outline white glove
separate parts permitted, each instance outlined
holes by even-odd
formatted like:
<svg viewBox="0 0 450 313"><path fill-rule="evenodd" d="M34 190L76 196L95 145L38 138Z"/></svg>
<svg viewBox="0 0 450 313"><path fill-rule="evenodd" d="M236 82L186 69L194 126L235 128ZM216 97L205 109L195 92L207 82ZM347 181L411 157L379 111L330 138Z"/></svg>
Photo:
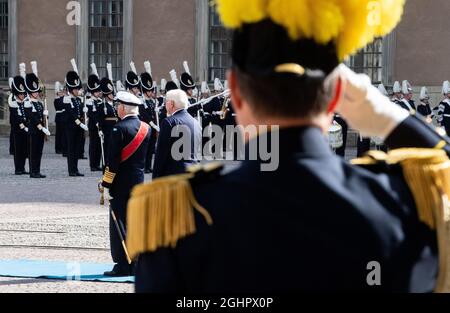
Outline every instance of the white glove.
<svg viewBox="0 0 450 313"><path fill-rule="evenodd" d="M98 133L99 135L99 137L104 137L104 133L100 130Z"/></svg>
<svg viewBox="0 0 450 313"><path fill-rule="evenodd" d="M88 113L88 108L86 107L83 108L83 113Z"/></svg>
<svg viewBox="0 0 450 313"><path fill-rule="evenodd" d="M49 115L49 111L48 110L44 110L43 113L44 116L48 116Z"/></svg>
<svg viewBox="0 0 450 313"><path fill-rule="evenodd" d="M22 129L27 133L29 132L29 131L28 127L26 127Z"/></svg>
<svg viewBox="0 0 450 313"><path fill-rule="evenodd" d="M104 199L109 202L109 201L113 200L113 196L112 198L110 194L109 188L106 188L105 186L103 193Z"/></svg>
<svg viewBox="0 0 450 313"><path fill-rule="evenodd" d="M64 96L63 101L64 104L72 104L72 100L70 96Z"/></svg>
<svg viewBox="0 0 450 313"><path fill-rule="evenodd" d="M79 125L83 130L88 131L89 129L88 128L85 124L81 123Z"/></svg>
<svg viewBox="0 0 450 313"><path fill-rule="evenodd" d="M45 135L50 136L51 135L50 131L46 128L43 127L41 130Z"/></svg>
<svg viewBox="0 0 450 313"><path fill-rule="evenodd" d="M350 69L346 65L341 64L329 75L325 81L325 88L329 91L333 90L334 96L339 77L342 82L343 92L337 104L336 110L349 124L353 128L359 131L363 137L367 137L378 136L384 141L397 126L410 116L410 113L392 102L380 92L377 88L372 85L369 77L364 74L357 74Z"/></svg>
<svg viewBox="0 0 450 313"><path fill-rule="evenodd" d="M160 128L155 124L154 123L152 120L150 123L150 126L156 130L158 132L160 132Z"/></svg>

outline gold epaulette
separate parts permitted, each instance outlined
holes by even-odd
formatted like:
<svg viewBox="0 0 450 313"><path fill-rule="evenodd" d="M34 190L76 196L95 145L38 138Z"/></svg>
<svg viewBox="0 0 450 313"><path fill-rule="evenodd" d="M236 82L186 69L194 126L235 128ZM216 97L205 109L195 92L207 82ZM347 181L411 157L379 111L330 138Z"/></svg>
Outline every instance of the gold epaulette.
<svg viewBox="0 0 450 313"><path fill-rule="evenodd" d="M439 274L436 287L434 292L450 292L450 204L449 200L450 190L450 160L445 151L438 149L399 149L391 151L387 154L380 152L369 152L366 157L354 160L352 163L358 165L374 165L378 163L383 163L389 165L400 165L406 182L413 195L418 212L419 219L437 233L439 252Z"/></svg>
<svg viewBox="0 0 450 313"><path fill-rule="evenodd" d="M127 246L131 260L135 258L140 254L148 252L153 252L160 248L175 247L179 240L195 233L196 229L194 214L194 209L204 217L208 225L212 225L213 221L208 211L199 204L195 198L192 188L193 183L211 180L220 175L223 166L218 164L211 164L203 166L196 166L189 168L187 174L177 175L157 179L153 182L136 186L133 190L127 207Z"/></svg>

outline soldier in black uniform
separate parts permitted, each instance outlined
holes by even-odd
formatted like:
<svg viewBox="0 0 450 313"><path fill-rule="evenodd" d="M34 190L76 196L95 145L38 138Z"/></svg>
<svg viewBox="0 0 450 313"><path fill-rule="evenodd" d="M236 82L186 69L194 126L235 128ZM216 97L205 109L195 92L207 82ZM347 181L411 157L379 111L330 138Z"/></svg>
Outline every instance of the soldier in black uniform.
<svg viewBox="0 0 450 313"><path fill-rule="evenodd" d="M37 70L34 70L34 73L26 74L25 85L30 100L25 103L25 111L29 124L30 143L29 147L30 175L31 178L45 178L46 176L41 174L41 162L45 138L45 136L50 136L49 130L45 127L46 123L45 119L48 117L48 113L40 99L40 92L42 87L37 76Z"/></svg>
<svg viewBox="0 0 450 313"><path fill-rule="evenodd" d="M19 175L30 174L25 169L25 165L29 149L28 145L29 139L29 130L27 117L25 113L25 109L24 105L26 96L25 81L22 76L15 76L11 84L11 89L12 95L9 100L10 119L11 125L11 131L13 135L15 144L13 147L14 149L14 156L15 174Z"/></svg>
<svg viewBox="0 0 450 313"><path fill-rule="evenodd" d="M426 87L422 87L419 98L420 98L420 102L417 108L418 113L424 117L427 121L427 122L431 124L433 120L433 112L431 108L430 102L430 98L428 93L428 89Z"/></svg>
<svg viewBox="0 0 450 313"><path fill-rule="evenodd" d="M159 117L157 114L156 110L158 103L156 96L156 86L150 73L147 71L141 74L141 86L143 93L143 103L139 107L139 114L141 121L145 122L151 126L153 130L151 136L149 143L147 157L146 162L145 173L152 173L152 165L153 157L155 153L157 138L157 134L159 131Z"/></svg>
<svg viewBox="0 0 450 313"><path fill-rule="evenodd" d="M112 130L118 120L117 112L114 106L114 88L113 84L109 78L103 78L100 83L103 96L103 102L100 104L98 114L99 127L100 131L100 136L104 138L103 152L109 151L109 144Z"/></svg>
<svg viewBox="0 0 450 313"><path fill-rule="evenodd" d="M125 84L126 89L130 92L137 97L140 97L140 91L141 93L140 86L140 79L138 75L137 76L137 71L134 62L131 62L130 65L132 70L127 73Z"/></svg>
<svg viewBox="0 0 450 313"><path fill-rule="evenodd" d="M172 177L137 187L134 191L128 207L128 247L132 260L137 256L136 292L205 293L267 293L305 291L374 291L431 292L436 286L438 263L436 234L431 223L419 213L428 206L416 205L406 181L398 167L390 167L374 155L372 168L357 167L334 155L324 137L336 110L351 126L367 136L381 136L391 148L415 146L431 148L440 147L449 152L448 143L418 118L394 105L373 86L367 76L357 75L339 61L368 42L356 40L374 33L363 17L360 25L351 25L354 41L350 48L332 40L341 33L332 35L330 44L320 44L323 32L317 37L296 39L279 23L265 17L266 7L262 7L261 20L250 23L241 20L232 1L221 1L221 7L236 27L233 43L233 68L229 76L234 108L240 125L280 125L269 137L278 139L279 164L274 171L265 171L263 158L247 159L234 171L224 174L210 168L193 168L190 174ZM381 267L382 283L372 286L370 274L375 262ZM443 150L430 149L421 152L441 157L444 165L448 158ZM409 151L397 151L411 162L418 156ZM365 5L354 9L351 14L370 14ZM320 20L315 21L319 31L329 29ZM259 138L248 138L247 152ZM175 213L183 218L175 224L171 218ZM405 163L400 168L409 169Z"/></svg>
<svg viewBox="0 0 450 313"><path fill-rule="evenodd" d="M103 171L103 168L100 166L102 158L102 152L101 141L99 133L99 116L100 106L102 102L102 95L100 83L96 66L94 63L91 66L93 70L93 74L88 77L88 81L87 88L91 95L90 99L86 100L86 106L88 109L88 113L89 143L89 153L90 167L92 172Z"/></svg>
<svg viewBox="0 0 450 313"><path fill-rule="evenodd" d="M142 102L137 97L127 92L118 92L117 97L117 111L121 120L114 127L111 134L111 141L107 151L107 165L103 179L104 194L105 200L109 201L112 211L116 216L118 224L115 224L113 218L110 219L110 240L112 257L115 264L114 268L110 271L105 273L106 276L128 276L132 274L132 267L128 262L126 253L122 245L118 231L125 237L126 229L127 204L132 188L137 185L144 182L144 170L147 152L151 134L151 128L145 123L140 121L138 117L138 105Z"/></svg>
<svg viewBox="0 0 450 313"><path fill-rule="evenodd" d="M441 125L445 130L448 136L449 133L450 135L450 83L449 81L445 81L443 85L442 92L444 98L440 103L438 107L438 113L437 111L438 120L441 124Z"/></svg>
<svg viewBox="0 0 450 313"><path fill-rule="evenodd" d="M402 92L403 96L401 100L397 103L406 110L408 110L411 114L415 114L416 113L416 109L415 102L412 100L413 96L413 92L412 88L410 84L406 79L402 83Z"/></svg>
<svg viewBox="0 0 450 313"><path fill-rule="evenodd" d="M68 171L70 177L85 176L79 172L78 165L78 161L82 153L80 141L81 143L85 134L84 132L89 130L84 120L83 104L79 96L82 85L81 80L76 71L69 71L66 76L66 83L69 94L69 96L64 97L65 112L67 117L67 121L65 129L66 133L68 152Z"/></svg>
<svg viewBox="0 0 450 313"><path fill-rule="evenodd" d="M56 154L62 154L63 156L67 156L67 146L65 130L66 119L64 102L63 101L65 93L64 92L63 87L60 82L55 82L55 97L54 101L55 113L55 122L56 126L55 137L55 150Z"/></svg>

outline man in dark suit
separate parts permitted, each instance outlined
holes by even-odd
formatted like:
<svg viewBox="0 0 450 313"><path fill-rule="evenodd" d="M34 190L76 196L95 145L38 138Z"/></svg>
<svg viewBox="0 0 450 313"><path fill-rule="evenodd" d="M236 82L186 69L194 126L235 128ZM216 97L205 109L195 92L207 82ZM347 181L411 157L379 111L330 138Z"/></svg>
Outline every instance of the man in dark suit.
<svg viewBox="0 0 450 313"><path fill-rule="evenodd" d="M421 214L429 214L430 207L415 203L410 182L402 174L402 169L407 170L409 164L377 163L373 157L374 168L356 167L332 153L324 136L332 120L335 111L353 127L365 136L379 136L392 148L405 147L444 148L449 152L448 143L418 118L394 104L374 87L366 75L357 75L340 62L360 46L370 42L366 36L372 29L363 18L355 33L351 24L355 46L345 46L330 38L333 43L323 44L323 31L310 38L291 38L293 29L266 17L267 8L262 5L261 20L250 23L245 19L239 27L240 16L232 1L223 0L220 7L235 27L232 54L233 67L228 77L237 122L244 127L274 125L269 132L260 132L246 138L246 160L235 170L225 174L216 169L191 169L191 173L137 187L129 203L129 250L132 258L137 257L136 292L208 293L272 293L306 291L374 291L429 292L436 288L436 279L439 266L435 227ZM264 171L265 157L251 158L251 149L267 140L276 140L274 152L279 158L279 165L274 171ZM442 158L444 168L449 159L443 150L429 149L421 152ZM321 20L316 20L317 31L329 29ZM419 191L433 192L429 183ZM364 5L357 14L370 14ZM415 155L405 159L414 162ZM171 219L174 214L183 220Z"/></svg>
<svg viewBox="0 0 450 313"><path fill-rule="evenodd" d="M161 123L159 136L156 151L153 172L153 179L170 175L184 173L187 166L198 163L197 153L201 151L202 135L201 127L196 119L191 116L187 111L189 103L186 93L181 90L178 89L167 92L166 99L166 108L169 116ZM172 154L172 148L176 142L183 143L178 151L180 155L177 157Z"/></svg>
<svg viewBox="0 0 450 313"><path fill-rule="evenodd" d="M147 152L151 134L151 130L147 124L139 120L139 111L138 107L141 102L137 97L127 92L118 92L117 97L117 111L118 115L121 120L116 124L112 130L109 147L107 152L106 167L102 184L104 188L104 199L110 202L111 209L110 228L110 241L112 258L115 263L114 267L111 271L105 272L105 276L128 276L132 274L132 265L128 263L128 258L121 240L121 236L125 239L126 233L127 202L133 187L144 182L144 171ZM115 215L116 223L114 220Z"/></svg>

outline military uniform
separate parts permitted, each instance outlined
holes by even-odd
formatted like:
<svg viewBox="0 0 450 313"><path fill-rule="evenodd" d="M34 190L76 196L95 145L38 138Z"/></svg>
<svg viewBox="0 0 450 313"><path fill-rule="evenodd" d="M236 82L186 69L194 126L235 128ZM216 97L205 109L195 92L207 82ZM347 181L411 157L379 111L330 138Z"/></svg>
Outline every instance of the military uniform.
<svg viewBox="0 0 450 313"><path fill-rule="evenodd" d="M65 129L65 125L67 120L65 112L64 97L56 95L61 91L61 87L59 81L55 85L55 97L54 101L55 115L55 123L56 127L55 136L55 150L56 154L62 154L63 156L67 156L67 142Z"/></svg>
<svg viewBox="0 0 450 313"><path fill-rule="evenodd" d="M41 174L41 162L44 144L45 136L50 136L50 133L46 127L46 119L49 113L45 111L44 104L37 98L33 98L33 93L39 93L41 89L41 85L38 77L37 76L37 69L35 73L27 74L25 81L25 86L29 95L29 100L25 104L25 112L29 123L30 143L29 150L30 172L30 178L45 178L46 176Z"/></svg>
<svg viewBox="0 0 450 313"><path fill-rule="evenodd" d="M104 148L105 154L109 149L109 144L112 131L113 128L118 121L118 117L114 105L113 101L106 97L114 93L114 89L111 81L107 78L103 78L101 81L101 88L103 95L103 102L99 106L98 114L98 118L99 128L103 135L104 139Z"/></svg>
<svg viewBox="0 0 450 313"><path fill-rule="evenodd" d="M9 107L10 113L11 131L15 142L13 154L14 156L15 174L17 175L30 174L25 169L25 165L28 154L29 148L28 144L29 140L29 134L28 121L25 112L24 101L20 101L17 97L19 94L26 95L25 84L23 77L17 75L13 80L11 88L14 96L9 98Z"/></svg>
<svg viewBox="0 0 450 313"><path fill-rule="evenodd" d="M317 103L307 94L322 91L322 85L311 86L320 78L330 90L329 95L337 100L322 104L320 116L335 110L361 133L384 138L390 148L415 146L435 149L412 151L408 149L389 153L374 152L357 166L349 164L332 152L323 133L324 123L306 122L291 126L289 112L278 113L282 127L263 140L277 139L279 165L274 171L261 170L265 162L261 158L247 159L237 168L226 174L220 173L220 168L195 167L183 175L171 177L136 187L129 202L127 245L132 259L136 259L136 292L160 293L288 293L302 291L359 291L432 292L440 281L439 264L446 259L438 255L437 233L445 232L450 219L434 219L431 207L446 208L446 195L450 194L448 156L448 142L422 121L394 105L371 85L370 80L361 77L340 62L347 56L387 31L374 33L366 18L351 27L353 42L340 43L338 39L347 29L333 33L321 19L314 21L315 31L307 38L298 37L298 25L292 22L302 17L294 14L290 23L283 23L285 16L267 14L277 9L281 12L289 12L295 1L284 1L276 8L254 5L253 16L261 16L249 23L231 0L221 2L222 21L234 28L232 61L234 66L232 77L240 77L238 71L255 78L255 84L263 84L268 77L275 77L280 92L281 81L293 80L290 88L298 88L304 98L295 105L304 105L310 114ZM252 103L251 98L238 93L234 96L242 101L242 111L268 107L268 103ZM399 22L403 3L398 3L380 14ZM370 15L364 3L339 18L350 19L356 14ZM381 285L371 286L371 269L381 267ZM246 147L246 156L260 141L258 137L250 140ZM272 116L261 110L261 125L272 120ZM332 9L345 13L347 7L341 3ZM338 13L330 10L324 17L334 19ZM438 195L430 202L423 200L435 191ZM324 35L330 35L331 44L322 44ZM439 246L446 255L446 246L439 240ZM342 93L342 80L347 87ZM234 90L239 89L239 78ZM374 119L380 123L368 123Z"/></svg>
<svg viewBox="0 0 450 313"><path fill-rule="evenodd" d="M66 82L70 95L65 97L63 101L65 106L65 111L67 115L67 123L65 128L66 132L68 150L68 154L67 158L68 162L68 171L70 176L85 176L79 172L78 165L78 161L82 153L80 141L82 142L85 134L83 133L89 129L84 123L84 116L82 100L71 92L75 89L81 90L82 86L81 81L78 75L74 70L67 73Z"/></svg>
<svg viewBox="0 0 450 313"><path fill-rule="evenodd" d="M89 139L89 158L91 171L100 171L104 170L100 166L102 159L102 152L101 141L99 131L99 109L102 102L102 99L94 96L95 93L101 93L101 88L96 65L93 63L91 66L93 70L93 74L90 75L88 79L88 84L87 86L91 96L86 102L86 106L88 109L88 117Z"/></svg>
<svg viewBox="0 0 450 313"><path fill-rule="evenodd" d="M107 151L106 168L102 183L103 187L107 189L112 198L110 201L111 209L115 215L121 232L125 237L126 231L126 218L127 214L126 210L127 204L131 191L134 186L144 182L144 172L146 156L151 135L151 130L148 125L140 121L138 116L130 115L125 117L114 126L111 133L111 140ZM110 276L127 276L131 274L132 270L128 264L127 257L122 245L115 222L111 216L110 223L110 234L111 252L113 260L116 264L113 270L104 274ZM140 103L139 99L126 92L119 92L117 96L119 103L136 106Z"/></svg>
<svg viewBox="0 0 450 313"><path fill-rule="evenodd" d="M156 95L156 86L151 75L151 67L148 61L144 64L146 68L146 72L141 74L140 80L141 82L141 88L143 92L143 99L142 103L139 107L139 116L142 121L152 126L153 131L152 131L149 143L146 162L145 172L150 174L153 170L152 167L153 157L155 154L156 149L157 135L159 131L159 127L160 121L157 110L158 104L158 100L154 98L149 97L145 94L150 92L153 97Z"/></svg>

